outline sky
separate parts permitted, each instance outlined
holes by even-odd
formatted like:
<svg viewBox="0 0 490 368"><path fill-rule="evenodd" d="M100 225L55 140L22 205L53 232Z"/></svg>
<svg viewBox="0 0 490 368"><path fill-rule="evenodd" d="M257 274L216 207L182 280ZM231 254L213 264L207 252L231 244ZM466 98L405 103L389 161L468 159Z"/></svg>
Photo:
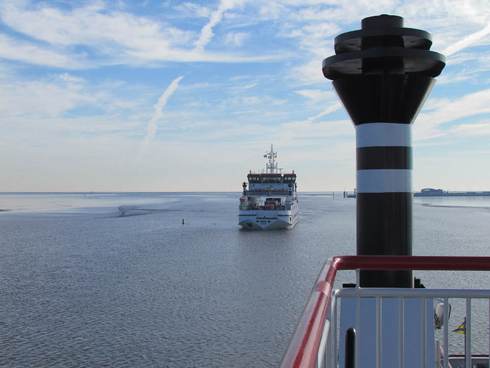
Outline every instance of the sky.
<svg viewBox="0 0 490 368"><path fill-rule="evenodd" d="M447 64L413 126L414 166L414 191L424 187L437 187L453 190L490 190L490 0L306 0L130 1L0 0L0 191L239 191L248 171L264 167L263 153L273 144L278 153L279 167L297 172L300 191L352 190L355 185L355 142L354 127L328 80L322 76L321 60L333 54L334 37L342 32L359 29L362 17L385 13L404 16L406 27L425 29L433 35L433 50L447 55Z"/></svg>

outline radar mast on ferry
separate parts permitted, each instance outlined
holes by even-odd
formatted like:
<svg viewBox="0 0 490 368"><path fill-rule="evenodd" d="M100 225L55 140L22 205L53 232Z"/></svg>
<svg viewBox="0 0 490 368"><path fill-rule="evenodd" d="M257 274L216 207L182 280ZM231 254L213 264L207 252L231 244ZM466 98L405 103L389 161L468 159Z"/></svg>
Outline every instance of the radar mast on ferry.
<svg viewBox="0 0 490 368"><path fill-rule="evenodd" d="M268 161L266 164L266 173L274 174L275 173L280 172L283 170L279 168L278 169L278 164L276 160L277 156L277 152L274 152L272 143L271 145L271 150L268 152L266 152L263 157L268 159Z"/></svg>

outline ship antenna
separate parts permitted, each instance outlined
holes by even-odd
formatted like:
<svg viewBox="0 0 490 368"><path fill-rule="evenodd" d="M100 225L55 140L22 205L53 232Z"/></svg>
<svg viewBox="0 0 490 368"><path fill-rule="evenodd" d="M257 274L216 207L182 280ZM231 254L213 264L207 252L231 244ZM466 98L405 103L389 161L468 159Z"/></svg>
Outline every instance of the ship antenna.
<svg viewBox="0 0 490 368"><path fill-rule="evenodd" d="M274 152L273 147L272 143L270 152L266 152L263 157L268 159L268 161L266 164L266 173L275 173L279 170L277 161L275 160L277 157L277 152Z"/></svg>

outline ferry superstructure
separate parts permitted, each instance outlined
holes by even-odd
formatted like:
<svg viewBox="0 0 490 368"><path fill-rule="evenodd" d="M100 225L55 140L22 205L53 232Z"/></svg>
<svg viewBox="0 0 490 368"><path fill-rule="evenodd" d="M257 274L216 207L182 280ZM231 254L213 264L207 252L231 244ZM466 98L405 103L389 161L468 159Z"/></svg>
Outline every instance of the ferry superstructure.
<svg viewBox="0 0 490 368"><path fill-rule="evenodd" d="M271 150L263 155L267 160L265 172L257 173L250 171L247 176L248 182L244 182L242 186L243 190L240 200L239 213L239 225L244 229L266 230L279 229L289 229L294 227L298 221L299 217L299 209L297 193L296 175L293 170L291 173L282 173L282 169L278 168L277 155L271 144Z"/></svg>

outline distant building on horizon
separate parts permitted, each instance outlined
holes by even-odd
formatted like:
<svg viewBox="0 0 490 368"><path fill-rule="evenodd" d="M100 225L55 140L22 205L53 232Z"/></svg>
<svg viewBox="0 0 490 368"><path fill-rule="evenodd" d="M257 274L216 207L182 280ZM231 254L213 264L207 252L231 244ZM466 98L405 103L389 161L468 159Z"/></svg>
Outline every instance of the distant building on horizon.
<svg viewBox="0 0 490 368"><path fill-rule="evenodd" d="M457 192L453 192L445 191L442 189L426 188L424 188L419 192L414 193L414 197L429 197L446 196L450 196L454 197L457 196L490 196L490 191L475 191Z"/></svg>

